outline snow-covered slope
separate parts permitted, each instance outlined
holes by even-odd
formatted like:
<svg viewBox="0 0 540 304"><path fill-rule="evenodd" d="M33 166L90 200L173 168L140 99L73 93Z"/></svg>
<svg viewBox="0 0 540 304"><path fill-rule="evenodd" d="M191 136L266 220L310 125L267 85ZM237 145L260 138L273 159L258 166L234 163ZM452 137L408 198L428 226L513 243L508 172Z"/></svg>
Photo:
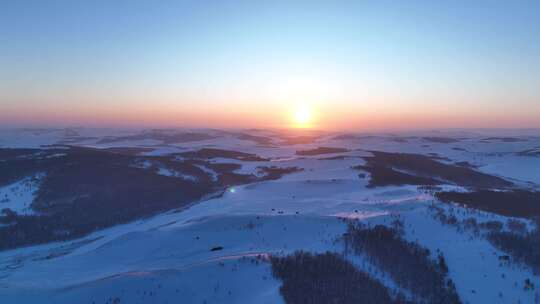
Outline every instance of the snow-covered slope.
<svg viewBox="0 0 540 304"><path fill-rule="evenodd" d="M105 148L123 146L156 148L152 153L161 154L210 147L253 153L268 159L257 163L217 158L209 160L214 163L233 162L243 166L237 172L256 174L259 166L298 167L304 171L289 174L279 179L232 187L221 196L199 202L184 210L173 210L152 217L98 231L79 239L0 251L0 303L231 303L284 303L279 291L281 284L272 274L268 256L289 254L299 250L314 252L344 252L341 236L347 231L346 219L388 224L399 214L405 225L405 237L435 252L442 251L448 264L450 278L455 282L459 296L464 303L534 303L537 292L523 289L523 281L528 279L540 287L540 278L524 265L502 264L499 257L505 254L494 247L486 240L437 221L430 211L430 204L441 204L429 193L412 185L368 188L369 176L352 167L367 163L361 158L372 154L368 151L402 152L423 154L436 153L444 163L467 162L485 172L500 176L532 189L540 189L540 158L519 156L517 152L540 146L540 138L527 134L523 141L483 142L490 134L466 131L443 134L437 131L436 136L458 138L450 143L432 139L433 134L419 134L367 136L362 134L335 138L341 134L326 134L310 144L265 146L240 138L234 133L215 133L217 139L163 145L149 140L100 145L99 139L106 135L79 129L78 136L92 138L81 140L82 145ZM40 186L38 177L31 181L26 179L0 188L0 198L9 197L8 201L0 203L0 209L6 207L20 214L31 214L32 193ZM32 132L26 145L21 141L14 145L5 136L2 145L34 147L38 144L54 144L62 140L65 132L56 131L38 141ZM346 148L348 152L322 155L300 156L295 152L322 146ZM270 132L257 131L256 136L271 137L277 144L280 139ZM372 274L391 288L392 283L379 274ZM450 189L460 189L455 185L446 185ZM113 136L127 136L119 131ZM21 133L12 138L17 142Z"/></svg>

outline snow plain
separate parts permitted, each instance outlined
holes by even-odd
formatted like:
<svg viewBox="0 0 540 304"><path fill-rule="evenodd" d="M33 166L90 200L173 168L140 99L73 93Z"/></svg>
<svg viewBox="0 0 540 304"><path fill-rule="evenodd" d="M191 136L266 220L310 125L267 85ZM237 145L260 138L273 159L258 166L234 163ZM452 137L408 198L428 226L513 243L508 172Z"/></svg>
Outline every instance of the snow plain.
<svg viewBox="0 0 540 304"><path fill-rule="evenodd" d="M254 135L271 137L275 145L268 146L226 135L214 140L160 146L159 142L145 140L99 145L98 140L105 131L77 130L81 137L95 138L82 141L84 145L103 148L114 147L151 147L153 155L211 147L253 153L270 160L258 162L246 162L228 159L212 159L213 162L238 163L243 166L237 172L257 174L258 166L300 167L303 171L287 175L280 179L232 187L221 196L199 202L184 210L174 210L149 218L95 232L81 239L22 248L0 252L0 303L123 303L283 303L279 290L281 283L272 276L268 255L292 253L297 250L316 252L344 251L340 236L346 231L346 218L373 223L388 223L397 215L404 221L407 238L435 251L442 250L450 270L450 274L464 303L534 303L535 292L522 289L520 284L528 277L539 287L540 279L523 265L501 265L498 256L502 254L485 240L441 224L432 217L428 208L436 199L413 186L368 187L369 175L359 178L359 171L351 167L366 163L361 157L370 155L370 151L406 152L424 154L435 153L451 162L467 161L484 172L494 174L538 190L540 186L540 157L517 156L518 152L540 146L540 137L529 132L522 136L527 140L516 142L484 142L492 134L486 131L460 131L397 135L359 135L336 138L339 134L327 134L308 144L296 145L279 145L280 139L274 132L252 131ZM65 131L59 130L38 135L34 132L2 133L2 147L36 147L58 143L65 137ZM0 203L0 208L7 207L22 215L31 211L30 205L36 185L26 180L0 188L0 199L6 195L10 197L9 203ZM295 152L322 146L347 148L350 152L299 157ZM426 136L459 138L457 142L445 143L425 141ZM387 286L394 286L384 275L378 278ZM173 174L164 169L159 174Z"/></svg>

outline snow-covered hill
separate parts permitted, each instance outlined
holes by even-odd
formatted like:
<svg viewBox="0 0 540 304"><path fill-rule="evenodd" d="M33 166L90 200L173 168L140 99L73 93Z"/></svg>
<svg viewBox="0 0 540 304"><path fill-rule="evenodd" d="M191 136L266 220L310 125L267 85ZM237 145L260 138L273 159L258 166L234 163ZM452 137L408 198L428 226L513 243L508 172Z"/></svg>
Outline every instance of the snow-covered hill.
<svg viewBox="0 0 540 304"><path fill-rule="evenodd" d="M431 188L405 184L382 186L370 185L371 173L357 167L367 165L366 158L373 155L372 151L421 154L449 166L462 166L465 161L470 169L504 179L514 185L508 189L540 190L540 157L522 156L520 152L540 147L540 134L494 134L484 131L461 131L406 134L307 134L313 137L308 143L291 144L299 135L273 131L243 131L191 130L182 133L206 133L207 137L177 136L179 131L167 131L167 137L135 136L127 131L66 130L36 131L2 131L1 147L33 148L48 149L45 145L66 144L103 149L123 147L148 149L136 152L141 156L167 155L206 148L222 149L255 154L262 160L248 161L237 158L211 157L205 160L212 164L239 164L235 173L262 177L261 167L298 168L303 170L285 175L278 179L256 180L227 187L223 195L214 195L192 203L188 208L170 210L96 231L79 238L0 251L0 300L5 303L285 303L279 288L284 283L273 275L269 256L285 256L300 250L313 253L346 252L343 237L351 220L374 225L389 225L398 217L403 223L405 239L419 244L433 252L442 252L448 266L448 275L455 285L462 303L534 303L539 301L540 279L529 265L506 257L510 254L494 246L483 234L441 221L434 213L434 206L455 215L458 222L473 218L479 222L498 221L504 225L514 218L439 202ZM39 174L0 186L0 210L6 208L20 216L36 213L31 204L45 174ZM345 258L391 290L400 290L386 270L369 265L364 257L347 254ZM459 183L445 180L439 191L473 191ZM343 148L329 153L296 153L321 147ZM421 176L425 171L395 168L398 172ZM530 228L535 229L531 219L521 218ZM161 169L157 174L170 173Z"/></svg>

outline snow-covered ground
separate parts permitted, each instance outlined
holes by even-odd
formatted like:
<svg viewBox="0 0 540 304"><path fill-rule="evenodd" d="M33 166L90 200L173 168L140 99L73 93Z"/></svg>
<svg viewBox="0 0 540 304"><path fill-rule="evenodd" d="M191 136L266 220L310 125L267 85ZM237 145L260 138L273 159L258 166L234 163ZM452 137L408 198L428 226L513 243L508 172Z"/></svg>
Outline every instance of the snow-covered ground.
<svg viewBox="0 0 540 304"><path fill-rule="evenodd" d="M31 204L35 196L35 192L39 189L40 180L43 178L44 174L37 174L25 178L21 180L5 186L0 187L0 210L9 209L17 213L17 214L26 215L34 214L36 212L31 208Z"/></svg>
<svg viewBox="0 0 540 304"><path fill-rule="evenodd" d="M374 223L390 223L396 214L405 222L405 238L419 243L434 252L438 249L443 252L460 297L466 303L534 303L535 291L523 290L523 281L529 277L536 286L540 286L540 279L524 266L501 264L498 258L502 254L484 239L442 224L432 217L428 207L436 200L415 186L368 187L369 177L359 177L360 172L351 167L366 164L360 157L370 155L370 150L427 154L436 153L450 163L466 161L482 170L540 190L540 157L517 156L517 152L540 146L538 134L527 132L524 141L486 143L481 140L494 135L489 132L476 130L401 135L404 141L395 141L396 135L373 136L359 135L353 138L335 139L339 134L327 134L311 144L269 147L228 135L216 139L158 147L153 154L173 153L207 146L257 154L270 160L259 163L217 158L210 161L242 164L237 173L256 174L259 166L298 167L304 171L286 175L280 179L233 187L222 196L202 201L185 210L171 211L149 218L95 232L81 239L33 246L0 252L0 303L113 303L117 298L123 303L172 303L181 299L181 303L283 303L279 290L281 282L273 277L266 257L270 254L285 254L300 250L315 252L344 251L340 238L347 228L344 218ZM32 195L40 183L26 179L0 188L0 209L6 207L22 214L29 214ZM65 131L55 131L38 140L31 131L28 142L23 142L21 134L1 138L2 146L31 147L55 143L63 138ZM348 148L350 152L299 157L295 152L322 146ZM119 147L125 143L103 146L97 144L99 138L106 135L79 129L79 135L97 139L83 141L93 147ZM447 143L431 142L421 138L430 136L459 138L457 142ZM155 147L159 142L129 142L129 147ZM254 131L257 136L274 136L272 132ZM164 168L159 174L176 174ZM502 136L520 136L506 132ZM9 202L1 201L7 195Z"/></svg>

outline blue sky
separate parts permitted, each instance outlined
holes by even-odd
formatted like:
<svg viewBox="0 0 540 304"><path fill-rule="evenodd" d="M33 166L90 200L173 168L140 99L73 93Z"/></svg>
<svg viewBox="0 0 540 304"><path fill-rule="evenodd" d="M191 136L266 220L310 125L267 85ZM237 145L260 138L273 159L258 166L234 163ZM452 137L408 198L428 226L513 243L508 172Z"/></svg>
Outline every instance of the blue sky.
<svg viewBox="0 0 540 304"><path fill-rule="evenodd" d="M289 104L303 102L319 109L321 125L330 127L339 119L355 126L356 120L368 122L368 117L379 116L378 123L400 125L395 120L403 116L411 126L426 124L432 127L463 126L497 126L501 123L521 127L540 127L540 84L540 1L165 1L14 1L0 0L0 109L5 108L0 118L11 123L104 123L117 121L136 124L138 117L145 116L144 123L152 124L151 115L156 117L155 123L182 121L193 123L186 116L198 118L224 116L223 125L241 115L246 126L261 121L260 114L269 113L262 124L272 125L281 119ZM164 109L172 116L155 109Z"/></svg>

